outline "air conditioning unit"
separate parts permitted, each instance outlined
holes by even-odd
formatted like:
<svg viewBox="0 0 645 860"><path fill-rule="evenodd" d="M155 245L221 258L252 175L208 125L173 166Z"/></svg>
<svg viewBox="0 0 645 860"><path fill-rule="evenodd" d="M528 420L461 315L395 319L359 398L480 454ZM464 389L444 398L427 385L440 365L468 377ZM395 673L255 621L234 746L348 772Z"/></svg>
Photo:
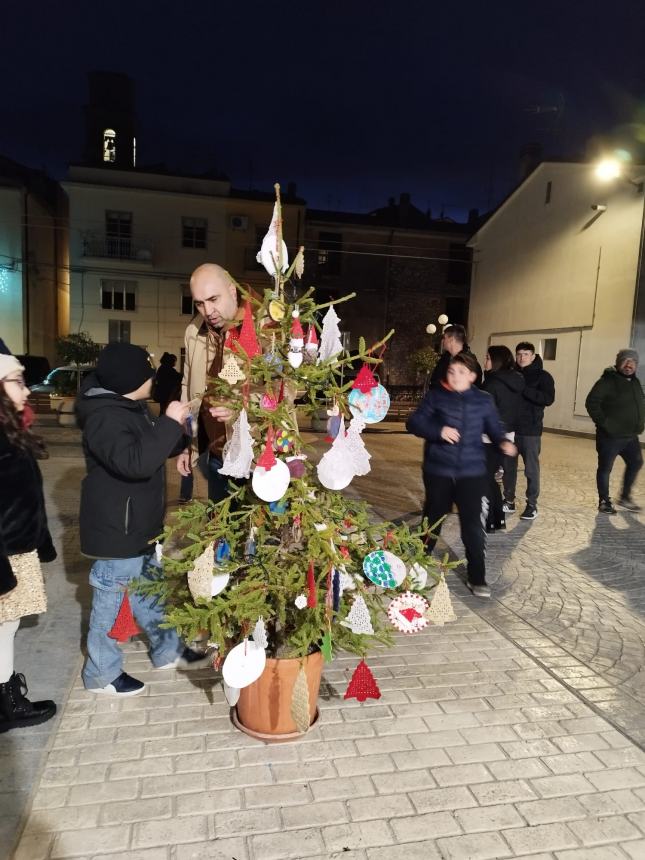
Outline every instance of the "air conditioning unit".
<svg viewBox="0 0 645 860"><path fill-rule="evenodd" d="M248 216L240 215L230 215L229 225L231 230L242 231L247 231L248 227Z"/></svg>

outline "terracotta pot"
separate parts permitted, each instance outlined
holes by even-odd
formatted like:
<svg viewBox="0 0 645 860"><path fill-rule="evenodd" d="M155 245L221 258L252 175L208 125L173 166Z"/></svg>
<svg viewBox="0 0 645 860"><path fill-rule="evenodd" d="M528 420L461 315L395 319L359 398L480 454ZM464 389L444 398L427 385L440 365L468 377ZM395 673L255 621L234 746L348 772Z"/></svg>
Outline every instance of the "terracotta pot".
<svg viewBox="0 0 645 860"><path fill-rule="evenodd" d="M276 741L296 738L300 735L290 713L293 687L302 662L298 659L281 659L269 658L266 662L265 670L258 680L241 690L233 718L235 723L242 731L267 741ZM319 651L304 658L304 667L309 689L310 725L316 721L318 715L317 703L324 659Z"/></svg>

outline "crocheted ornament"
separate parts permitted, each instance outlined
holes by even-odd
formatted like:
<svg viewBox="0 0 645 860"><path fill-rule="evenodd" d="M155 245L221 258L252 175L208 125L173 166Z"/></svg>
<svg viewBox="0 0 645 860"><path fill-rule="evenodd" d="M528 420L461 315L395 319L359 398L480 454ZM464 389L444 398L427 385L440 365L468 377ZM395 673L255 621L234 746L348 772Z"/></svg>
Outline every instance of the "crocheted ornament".
<svg viewBox="0 0 645 860"><path fill-rule="evenodd" d="M318 351L319 343L315 325L313 323L309 325L305 341L305 351L315 355Z"/></svg>
<svg viewBox="0 0 645 860"><path fill-rule="evenodd" d="M308 594L307 605L309 608L313 608L317 606L317 588L314 569L313 561L310 560L307 573L307 584Z"/></svg>
<svg viewBox="0 0 645 860"><path fill-rule="evenodd" d="M320 340L319 357L319 361L325 361L332 358L343 350L339 326L340 319L331 305L323 319L323 323Z"/></svg>
<svg viewBox="0 0 645 860"><path fill-rule="evenodd" d="M307 605L307 598L305 594L300 594L295 598L294 602L295 606L299 609L304 609Z"/></svg>
<svg viewBox="0 0 645 860"><path fill-rule="evenodd" d="M231 438L225 445L223 451L223 464L218 470L220 474L236 478L249 478L254 455L253 448L253 440L250 432L247 411L243 408L233 425L233 430Z"/></svg>
<svg viewBox="0 0 645 860"><path fill-rule="evenodd" d="M280 428L275 434L274 443L277 450L282 453L288 453L293 450L295 443L295 436L290 432Z"/></svg>
<svg viewBox="0 0 645 860"><path fill-rule="evenodd" d="M402 633L416 633L425 628L429 624L425 614L428 609L428 604L423 596L407 591L390 602L388 609L388 615L390 622Z"/></svg>
<svg viewBox="0 0 645 860"><path fill-rule="evenodd" d="M301 246L298 251L296 257L294 261L294 269L295 273L298 278L302 278L304 271L305 260L304 255L304 248Z"/></svg>
<svg viewBox="0 0 645 860"><path fill-rule="evenodd" d="M354 599L352 606L346 618L340 622L344 626L349 627L354 634L373 634L374 631L367 605L362 595L357 595Z"/></svg>
<svg viewBox="0 0 645 860"><path fill-rule="evenodd" d="M253 635L253 639L256 644L265 649L268 647L268 639L266 631L266 627L262 616L259 616L254 628Z"/></svg>
<svg viewBox="0 0 645 860"><path fill-rule="evenodd" d="M381 384L377 385L365 393L357 388L352 389L349 393L348 400L350 410L354 416L361 415L367 424L380 422L386 415L390 406L390 397L387 391Z"/></svg>
<svg viewBox="0 0 645 860"><path fill-rule="evenodd" d="M364 702L368 698L380 699L381 694L376 681L371 671L363 659L361 660L354 672L344 695L344 699L355 698L360 702Z"/></svg>
<svg viewBox="0 0 645 860"><path fill-rule="evenodd" d="M352 385L352 389L357 389L364 393L366 393L377 386L378 382L368 364L363 364Z"/></svg>
<svg viewBox="0 0 645 860"><path fill-rule="evenodd" d="M290 340L290 345L295 348L295 347L302 346L304 342L304 334L299 317L299 311L294 309L292 312L291 335Z"/></svg>
<svg viewBox="0 0 645 860"><path fill-rule="evenodd" d="M442 571L440 575L440 579L436 587L428 610L426 616L431 623L440 626L456 619L445 577Z"/></svg>
<svg viewBox="0 0 645 860"><path fill-rule="evenodd" d="M306 675L304 670L304 666L301 665L293 688L290 712L298 731L301 733L308 731L310 723L310 710L309 693Z"/></svg>
<svg viewBox="0 0 645 860"><path fill-rule="evenodd" d="M218 377L232 385L247 378L243 371L242 371L232 353L227 358L221 370L218 374Z"/></svg>
<svg viewBox="0 0 645 860"><path fill-rule="evenodd" d="M127 590L125 590L123 596L120 608L113 625L111 629L107 635L122 644L132 637L140 633L141 631L134 619L131 608Z"/></svg>
<svg viewBox="0 0 645 860"><path fill-rule="evenodd" d="M210 598L213 575L214 559L214 545L210 544L195 560L193 568L187 575L187 581L189 590L194 600L201 598Z"/></svg>
<svg viewBox="0 0 645 860"><path fill-rule="evenodd" d="M402 583L405 578L407 572L404 562L392 553L386 550L379 549L368 554L363 561L363 570L368 579L378 586L385 588L393 588Z"/></svg>
<svg viewBox="0 0 645 860"><path fill-rule="evenodd" d="M245 303L244 317L238 341L248 358L251 359L261 354L261 349L256 334L254 320L250 302Z"/></svg>

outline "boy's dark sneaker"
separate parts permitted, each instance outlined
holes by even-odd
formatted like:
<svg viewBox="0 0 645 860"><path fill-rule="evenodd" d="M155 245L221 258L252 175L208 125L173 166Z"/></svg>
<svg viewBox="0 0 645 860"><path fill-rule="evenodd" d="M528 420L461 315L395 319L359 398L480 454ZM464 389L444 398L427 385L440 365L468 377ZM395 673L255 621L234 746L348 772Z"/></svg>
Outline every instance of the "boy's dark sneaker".
<svg viewBox="0 0 645 860"><path fill-rule="evenodd" d="M504 500L503 509L504 513L509 513L511 514L516 512L515 502L513 501Z"/></svg>
<svg viewBox="0 0 645 860"><path fill-rule="evenodd" d="M520 516L520 519L525 520L533 520L538 516L538 511L536 507L527 504L525 509Z"/></svg>
<svg viewBox="0 0 645 860"><path fill-rule="evenodd" d="M602 499L599 501L598 510L599 512L607 514L615 514L618 512L612 503L610 498L606 499Z"/></svg>
<svg viewBox="0 0 645 860"><path fill-rule="evenodd" d="M491 595L491 591L489 586L485 584L483 585L475 585L468 581L467 586L474 596L486 599L490 599Z"/></svg>
<svg viewBox="0 0 645 860"><path fill-rule="evenodd" d="M629 511L634 512L641 512L642 508L640 505L633 501L631 497L627 496L624 496L619 499L618 504L622 507Z"/></svg>
<svg viewBox="0 0 645 860"><path fill-rule="evenodd" d="M142 693L145 689L145 684L123 672L110 684L102 688L93 688L88 691L97 694L102 694L115 697L131 697Z"/></svg>
<svg viewBox="0 0 645 860"><path fill-rule="evenodd" d="M162 666L154 668L161 670L174 668L181 670L190 670L204 668L211 666L214 654L212 649L206 652L198 652L190 648L186 647L182 653L174 660Z"/></svg>

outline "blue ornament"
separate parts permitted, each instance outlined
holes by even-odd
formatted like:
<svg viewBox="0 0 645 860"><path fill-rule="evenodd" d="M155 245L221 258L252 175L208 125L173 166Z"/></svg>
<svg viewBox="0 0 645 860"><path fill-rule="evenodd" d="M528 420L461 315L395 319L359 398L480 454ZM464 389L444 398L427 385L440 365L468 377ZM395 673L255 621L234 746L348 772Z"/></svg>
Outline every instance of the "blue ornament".
<svg viewBox="0 0 645 860"><path fill-rule="evenodd" d="M277 500L269 503L269 510L273 513L277 514L281 514L285 513L288 507L288 502L285 500Z"/></svg>
<svg viewBox="0 0 645 860"><path fill-rule="evenodd" d="M215 556L215 560L216 564L221 564L227 561L230 557L230 547L227 541L222 539L218 543L216 549Z"/></svg>

